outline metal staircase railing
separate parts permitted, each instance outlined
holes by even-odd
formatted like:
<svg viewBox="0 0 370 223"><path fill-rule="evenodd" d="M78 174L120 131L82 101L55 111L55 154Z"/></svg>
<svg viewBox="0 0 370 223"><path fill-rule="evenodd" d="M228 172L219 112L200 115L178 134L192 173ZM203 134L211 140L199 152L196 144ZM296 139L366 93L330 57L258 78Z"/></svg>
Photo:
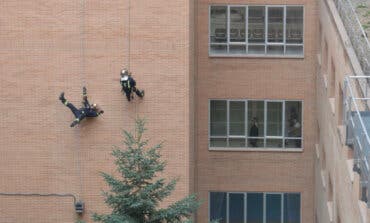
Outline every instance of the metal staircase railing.
<svg viewBox="0 0 370 223"><path fill-rule="evenodd" d="M347 76L344 81L343 102L344 110L343 114L347 130L346 143L348 145L354 149L354 170L360 174L362 200L366 202L369 209L370 207L370 168L369 164L370 158L370 112L369 108L370 102L370 98L363 95L367 95L367 90L363 93L363 87L365 82L368 90L369 87L368 82L370 81L370 77L366 76ZM357 92L361 92L358 95Z"/></svg>

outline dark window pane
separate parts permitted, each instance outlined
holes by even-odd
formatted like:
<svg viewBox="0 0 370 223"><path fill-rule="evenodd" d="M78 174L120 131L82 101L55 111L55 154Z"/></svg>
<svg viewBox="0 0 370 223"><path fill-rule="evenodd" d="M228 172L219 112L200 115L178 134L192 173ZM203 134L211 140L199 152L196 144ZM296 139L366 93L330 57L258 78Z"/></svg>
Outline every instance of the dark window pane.
<svg viewBox="0 0 370 223"><path fill-rule="evenodd" d="M281 210L281 194L266 194L266 223L281 223L281 219L282 215Z"/></svg>
<svg viewBox="0 0 370 223"><path fill-rule="evenodd" d="M248 136L254 137L258 136L259 137L263 137L264 135L264 101L248 101Z"/></svg>
<svg viewBox="0 0 370 223"><path fill-rule="evenodd" d="M249 6L249 8L248 13L249 11L248 20L248 39L249 43L264 43L265 41L265 7L263 6Z"/></svg>
<svg viewBox="0 0 370 223"><path fill-rule="evenodd" d="M283 55L284 53L284 46L267 46L267 54L272 55Z"/></svg>
<svg viewBox="0 0 370 223"><path fill-rule="evenodd" d="M245 20L246 22L245 15L245 7L230 7L230 42L244 42L246 41L245 36Z"/></svg>
<svg viewBox="0 0 370 223"><path fill-rule="evenodd" d="M210 53L213 54L226 54L227 52L227 46L225 45L220 45L212 44L211 46Z"/></svg>
<svg viewBox="0 0 370 223"><path fill-rule="evenodd" d="M244 194L236 194L233 193L229 194L229 223L244 223Z"/></svg>
<svg viewBox="0 0 370 223"><path fill-rule="evenodd" d="M227 139L225 138L211 138L210 141L210 147L226 147L227 145Z"/></svg>
<svg viewBox="0 0 370 223"><path fill-rule="evenodd" d="M282 148L283 144L283 140L281 139L266 139L266 147L269 148Z"/></svg>
<svg viewBox="0 0 370 223"><path fill-rule="evenodd" d="M226 193L218 192L211 192L210 195L210 221L217 220L219 220L219 223L226 223Z"/></svg>
<svg viewBox="0 0 370 223"><path fill-rule="evenodd" d="M213 136L226 136L227 134L227 102L224 100L215 100L210 102L210 110L211 108L210 114L211 124L210 122L211 127L210 128L210 135Z"/></svg>
<svg viewBox="0 0 370 223"><path fill-rule="evenodd" d="M288 148L302 148L301 143L302 140L300 139L286 139L285 142L285 147Z"/></svg>
<svg viewBox="0 0 370 223"><path fill-rule="evenodd" d="M300 56L303 55L303 46L286 46L286 55L296 56Z"/></svg>
<svg viewBox="0 0 370 223"><path fill-rule="evenodd" d="M283 36L284 18L284 8L282 7L269 7L268 10L268 42L283 42Z"/></svg>
<svg viewBox="0 0 370 223"><path fill-rule="evenodd" d="M286 108L285 109L285 136L288 137L301 137L302 127L301 122L302 124L302 103L298 101L287 101L285 104Z"/></svg>
<svg viewBox="0 0 370 223"><path fill-rule="evenodd" d="M282 102L267 102L267 136L282 136L282 119L283 107Z"/></svg>
<svg viewBox="0 0 370 223"><path fill-rule="evenodd" d="M229 134L232 135L245 135L245 103L241 101L230 101L229 107L230 105L229 120Z"/></svg>
<svg viewBox="0 0 370 223"><path fill-rule="evenodd" d="M254 138L248 138L248 141L249 147L260 147L258 148L262 147L266 147L264 145L264 139Z"/></svg>
<svg viewBox="0 0 370 223"><path fill-rule="evenodd" d="M249 45L248 50L248 54L257 54L255 55L265 54L265 46L263 45Z"/></svg>
<svg viewBox="0 0 370 223"><path fill-rule="evenodd" d="M227 7L225 6L213 6L211 7L210 18L210 35L211 43L215 43L219 42L226 43L227 41Z"/></svg>
<svg viewBox="0 0 370 223"><path fill-rule="evenodd" d="M244 138L229 138L229 147L245 147L245 145L246 139Z"/></svg>
<svg viewBox="0 0 370 223"><path fill-rule="evenodd" d="M248 193L247 196L247 222L250 223L263 223L263 193Z"/></svg>
<svg viewBox="0 0 370 223"><path fill-rule="evenodd" d="M300 194L298 193L290 193L288 194L284 194L284 223L300 223L300 211L301 207L300 200Z"/></svg>
<svg viewBox="0 0 370 223"><path fill-rule="evenodd" d="M303 43L303 7L301 6L287 6L286 11L287 15L286 16L286 42L289 43Z"/></svg>
<svg viewBox="0 0 370 223"><path fill-rule="evenodd" d="M229 52L232 54L246 54L246 46L244 45L230 45L229 48Z"/></svg>

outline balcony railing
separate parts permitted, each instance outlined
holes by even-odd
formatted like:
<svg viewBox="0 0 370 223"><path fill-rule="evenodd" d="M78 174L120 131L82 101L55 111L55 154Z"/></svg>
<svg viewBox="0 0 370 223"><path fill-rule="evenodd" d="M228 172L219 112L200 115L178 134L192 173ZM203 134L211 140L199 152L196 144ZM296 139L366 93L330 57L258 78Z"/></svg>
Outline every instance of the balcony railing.
<svg viewBox="0 0 370 223"><path fill-rule="evenodd" d="M354 149L354 170L360 174L362 198L361 199L366 202L370 209L370 158L370 112L369 107L370 103L370 99L367 95L369 85L367 84L370 80L370 77L366 76L350 76L345 78L343 95L344 119L347 129L346 143ZM366 86L365 92L363 94L364 86Z"/></svg>
<svg viewBox="0 0 370 223"><path fill-rule="evenodd" d="M363 71L365 75L370 75L370 44L368 39L359 19L353 6L350 0L334 0L334 2L341 18L349 36L358 59L361 65Z"/></svg>

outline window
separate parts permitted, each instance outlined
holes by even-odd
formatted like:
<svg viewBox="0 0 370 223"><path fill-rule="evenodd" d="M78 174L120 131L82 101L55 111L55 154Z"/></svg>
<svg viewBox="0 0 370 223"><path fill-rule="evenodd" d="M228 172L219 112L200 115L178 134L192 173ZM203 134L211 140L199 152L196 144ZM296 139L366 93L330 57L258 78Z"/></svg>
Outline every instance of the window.
<svg viewBox="0 0 370 223"><path fill-rule="evenodd" d="M239 193L231 192L210 192L210 221L217 220L222 223L296 223L300 223L301 219L301 197L300 193L254 193L249 192L245 193L237 192Z"/></svg>
<svg viewBox="0 0 370 223"><path fill-rule="evenodd" d="M221 6L210 6L210 38L209 51L210 55L237 55L241 56L245 55L280 56L303 56L303 17L304 11L303 6L246 6L238 6L228 5Z"/></svg>
<svg viewBox="0 0 370 223"><path fill-rule="evenodd" d="M250 100L210 100L210 132L209 143L210 147L232 147L243 148L247 147L268 148L302 148L302 101Z"/></svg>

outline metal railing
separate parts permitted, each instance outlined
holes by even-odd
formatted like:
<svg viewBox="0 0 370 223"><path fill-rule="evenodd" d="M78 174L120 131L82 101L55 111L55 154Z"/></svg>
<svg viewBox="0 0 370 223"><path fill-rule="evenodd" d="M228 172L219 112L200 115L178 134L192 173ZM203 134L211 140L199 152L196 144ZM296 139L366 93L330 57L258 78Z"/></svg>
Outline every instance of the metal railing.
<svg viewBox="0 0 370 223"><path fill-rule="evenodd" d="M363 71L365 75L370 75L370 43L353 6L350 0L334 0L334 2L350 39L358 59L361 65Z"/></svg>
<svg viewBox="0 0 370 223"><path fill-rule="evenodd" d="M370 76L347 76L344 81L343 102L344 114L344 119L347 129L346 143L354 148L354 170L358 172L360 176L362 190L362 200L367 202L368 207L370 208L370 168L369 164L370 158L370 139L369 135L370 125L370 109L369 111L370 98L366 96L359 96L359 94L355 94L355 92L363 92L360 85L361 81L366 83L370 80Z"/></svg>

